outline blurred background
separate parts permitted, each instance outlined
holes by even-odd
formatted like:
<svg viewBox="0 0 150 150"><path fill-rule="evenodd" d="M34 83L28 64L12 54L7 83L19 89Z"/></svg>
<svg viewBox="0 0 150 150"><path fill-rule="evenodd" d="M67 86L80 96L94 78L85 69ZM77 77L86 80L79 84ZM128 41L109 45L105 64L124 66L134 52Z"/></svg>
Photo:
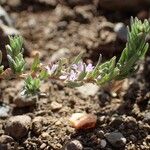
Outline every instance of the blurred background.
<svg viewBox="0 0 150 150"><path fill-rule="evenodd" d="M36 51L39 51L41 59L45 61L45 62L54 61L61 57L67 56L71 56L80 52L81 50L86 52L85 58L89 58L95 62L98 58L100 53L106 58L112 57L114 55L118 55L125 45L127 38L127 34L126 25L128 25L130 21L131 16L135 17L136 15L139 19L143 20L150 17L150 0L83 0L0 0L1 7L0 8L0 48L5 55L5 44L8 43L8 35L12 35L19 34L23 36L25 40L25 56L33 56ZM7 65L6 57L4 57L3 62Z"/></svg>

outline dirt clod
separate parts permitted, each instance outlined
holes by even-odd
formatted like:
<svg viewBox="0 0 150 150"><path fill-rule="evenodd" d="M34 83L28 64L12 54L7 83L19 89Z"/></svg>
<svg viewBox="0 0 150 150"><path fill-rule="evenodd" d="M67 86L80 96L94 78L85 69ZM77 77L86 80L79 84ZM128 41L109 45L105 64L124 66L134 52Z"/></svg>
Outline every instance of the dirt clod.
<svg viewBox="0 0 150 150"><path fill-rule="evenodd" d="M16 107L20 107L21 109L21 107L34 106L36 103L38 99L38 97L36 96L30 96L22 95L19 93L14 99L14 105L15 103Z"/></svg>
<svg viewBox="0 0 150 150"><path fill-rule="evenodd" d="M25 115L17 115L19 116L14 116L9 118L5 124L4 126L5 130L5 133L17 139L19 139L25 136L25 134L26 136L28 132L31 125L31 118L29 116Z"/></svg>

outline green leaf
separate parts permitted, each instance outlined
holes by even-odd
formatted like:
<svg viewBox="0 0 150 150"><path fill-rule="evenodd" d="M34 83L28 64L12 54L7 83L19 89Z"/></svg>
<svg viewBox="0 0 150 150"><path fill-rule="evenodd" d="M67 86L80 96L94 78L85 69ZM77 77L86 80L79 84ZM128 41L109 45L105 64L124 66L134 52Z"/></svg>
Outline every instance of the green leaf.
<svg viewBox="0 0 150 150"><path fill-rule="evenodd" d="M35 72L35 70L36 72L40 64L39 54L36 54L32 65L31 68L31 70Z"/></svg>
<svg viewBox="0 0 150 150"><path fill-rule="evenodd" d="M100 54L98 61L91 75L92 78L96 78L98 75L99 70L98 69L102 60L102 55ZM89 77L90 77L90 76L89 75Z"/></svg>
<svg viewBox="0 0 150 150"><path fill-rule="evenodd" d="M42 80L47 79L49 75L48 74L46 70L41 70L40 75L39 73L39 78Z"/></svg>

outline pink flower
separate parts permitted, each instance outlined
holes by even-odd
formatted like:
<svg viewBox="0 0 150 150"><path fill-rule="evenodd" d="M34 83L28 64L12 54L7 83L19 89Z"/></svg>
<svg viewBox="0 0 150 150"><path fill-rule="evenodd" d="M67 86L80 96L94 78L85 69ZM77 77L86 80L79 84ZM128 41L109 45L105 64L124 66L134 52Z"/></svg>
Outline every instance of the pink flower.
<svg viewBox="0 0 150 150"><path fill-rule="evenodd" d="M90 62L86 67L86 72L90 72L93 71L94 67Z"/></svg>
<svg viewBox="0 0 150 150"><path fill-rule="evenodd" d="M82 72L84 69L84 63L82 62L77 63L79 64L74 64L72 65L72 69L76 71L77 72Z"/></svg>
<svg viewBox="0 0 150 150"><path fill-rule="evenodd" d="M58 66L57 64L53 64L50 68L50 66L46 66L45 68L50 76L51 75L54 73Z"/></svg>
<svg viewBox="0 0 150 150"><path fill-rule="evenodd" d="M74 81L78 78L78 74L73 70L72 69L69 76L68 77L69 82L70 81Z"/></svg>

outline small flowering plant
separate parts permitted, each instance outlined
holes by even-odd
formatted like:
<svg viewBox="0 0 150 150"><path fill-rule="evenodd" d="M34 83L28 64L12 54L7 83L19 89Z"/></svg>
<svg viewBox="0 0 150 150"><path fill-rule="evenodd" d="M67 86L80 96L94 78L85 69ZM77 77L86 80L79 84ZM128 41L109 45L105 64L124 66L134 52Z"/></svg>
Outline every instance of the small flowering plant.
<svg viewBox="0 0 150 150"><path fill-rule="evenodd" d="M82 61L82 57L83 53L80 53L74 60L70 62L69 60L61 58L57 63L45 65L40 62L38 54L36 55L32 64L30 72L27 74L25 74L25 67L26 63L23 57L23 50L22 46L23 44L23 40L21 36L10 37L10 44L6 46L8 59L10 68L4 70L2 64L0 67L0 78L7 79L13 77L20 77L25 79L24 94L29 95L29 94L34 95L40 92L40 86L43 80L47 79L47 78L51 79L60 80L64 82L67 86L74 87L80 86L87 82L94 83L98 85L103 85L109 82L117 80L121 80L127 77L132 74L138 70L138 61L144 58L150 44L146 43L146 37L150 30L150 24L147 19L143 23L135 17L135 19L131 18L131 28L128 27L128 38L125 49L123 50L120 58L117 60L115 56L109 60L103 63L101 63L102 58L101 54L95 67L91 63L87 64ZM0 51L0 64L2 60L2 54Z"/></svg>

